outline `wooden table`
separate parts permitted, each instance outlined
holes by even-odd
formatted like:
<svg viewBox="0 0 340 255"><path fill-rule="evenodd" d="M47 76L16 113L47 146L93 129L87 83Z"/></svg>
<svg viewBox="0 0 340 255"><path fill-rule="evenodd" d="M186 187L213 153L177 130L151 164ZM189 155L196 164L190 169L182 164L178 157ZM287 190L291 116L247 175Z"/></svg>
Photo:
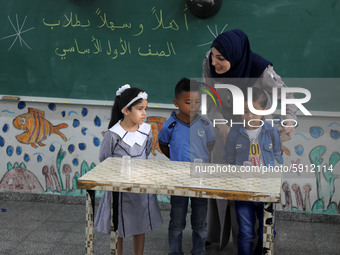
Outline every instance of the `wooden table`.
<svg viewBox="0 0 340 255"><path fill-rule="evenodd" d="M264 202L264 223L263 244L264 254L273 254L274 210L273 203L280 202L281 174L273 178L265 178L258 175L253 178L240 178L240 175L236 173L226 173L224 178L193 178L190 174L190 166L191 164L187 162L167 161L151 160L131 159L131 171L129 174L121 167L123 159L119 158L108 158L77 180L77 188L87 190L86 195L86 233L85 254L93 254L94 234L94 210L95 190L122 192L145 193L195 197L221 199ZM111 254L116 254L116 249L117 233L111 230ZM240 166L233 166L238 169Z"/></svg>

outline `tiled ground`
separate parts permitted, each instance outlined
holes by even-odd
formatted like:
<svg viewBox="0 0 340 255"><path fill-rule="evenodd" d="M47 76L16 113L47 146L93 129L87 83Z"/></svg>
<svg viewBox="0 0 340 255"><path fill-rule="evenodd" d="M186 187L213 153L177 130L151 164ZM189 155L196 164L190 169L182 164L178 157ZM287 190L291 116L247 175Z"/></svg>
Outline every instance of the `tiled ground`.
<svg viewBox="0 0 340 255"><path fill-rule="evenodd" d="M10 201L0 201L0 208L7 210L3 213L0 209L0 254L9 255L23 255L27 254L36 255L40 254L59 255L71 255L84 254L85 212L85 205L46 203L38 202ZM277 235L275 241L275 254L313 255L326 254L340 254L340 224L334 223L316 223L282 220L278 219L276 223L276 227ZM162 212L164 223L161 227L147 234L144 254L149 255L164 255L168 253L167 234L167 227L169 220L169 211L163 210ZM109 236L96 232L95 237L95 254L109 254ZM183 248L185 254L190 254L191 242L190 220L188 220L186 229L183 238ZM207 250L208 255L217 255L222 254L226 255L233 254L232 246L230 242L224 251L217 251L216 245L211 245ZM125 250L124 254L133 254L132 239L125 240Z"/></svg>

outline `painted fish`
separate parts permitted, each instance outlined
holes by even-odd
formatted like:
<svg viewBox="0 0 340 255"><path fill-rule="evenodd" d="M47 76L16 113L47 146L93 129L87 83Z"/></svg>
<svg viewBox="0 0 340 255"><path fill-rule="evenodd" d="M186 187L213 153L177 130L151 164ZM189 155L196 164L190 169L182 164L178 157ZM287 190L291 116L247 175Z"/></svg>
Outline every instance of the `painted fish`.
<svg viewBox="0 0 340 255"><path fill-rule="evenodd" d="M163 117L151 116L152 117L148 117L146 122L151 125L153 137L152 152L153 155L156 156L156 151L162 153L159 147L158 138L159 131L160 131L163 124L166 120L167 119Z"/></svg>
<svg viewBox="0 0 340 255"><path fill-rule="evenodd" d="M58 130L60 129L68 127L68 125L64 123L56 126L53 126L49 121L44 118L46 112L32 108L28 108L28 113L20 115L13 120L13 125L18 129L22 130L26 130L26 132L16 136L17 140L22 143L31 144L32 147L37 148L37 144L41 146L46 146L41 141L45 140L48 136L52 134L56 134L60 136L65 142L67 139L64 134L63 134Z"/></svg>

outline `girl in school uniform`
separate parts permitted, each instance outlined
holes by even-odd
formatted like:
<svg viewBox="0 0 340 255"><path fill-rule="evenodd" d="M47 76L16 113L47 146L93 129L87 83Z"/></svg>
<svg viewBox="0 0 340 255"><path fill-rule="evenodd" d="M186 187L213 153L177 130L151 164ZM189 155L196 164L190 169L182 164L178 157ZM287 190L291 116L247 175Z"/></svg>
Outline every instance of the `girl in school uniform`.
<svg viewBox="0 0 340 255"><path fill-rule="evenodd" d="M110 123L107 131L101 144L99 160L102 161L109 157L122 157L126 155L132 158L146 159L150 153L152 148L152 131L150 125L144 122L146 117L147 99L147 93L137 88L132 88L128 85L125 85L116 91L116 96L112 110ZM150 231L162 224L162 220L156 195L146 194L124 193L114 193L114 203L120 204L114 213L118 213L118 254L121 255L123 250L123 238L133 236L134 246L134 254L143 254L145 237L145 233ZM111 220L110 213L112 192L105 192L100 202L95 220L95 229L106 234L110 233Z"/></svg>

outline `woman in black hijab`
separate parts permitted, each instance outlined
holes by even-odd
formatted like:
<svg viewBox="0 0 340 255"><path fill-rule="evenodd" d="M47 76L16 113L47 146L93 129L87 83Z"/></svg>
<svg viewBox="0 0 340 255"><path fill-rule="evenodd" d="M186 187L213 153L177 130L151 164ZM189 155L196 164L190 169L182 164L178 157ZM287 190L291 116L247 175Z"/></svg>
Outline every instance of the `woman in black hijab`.
<svg viewBox="0 0 340 255"><path fill-rule="evenodd" d="M271 101L272 89L286 87L280 76L274 71L272 63L252 51L250 45L247 35L242 30L236 29L221 33L213 42L210 50L206 55L203 65L203 82L213 87L216 84L230 84L235 85L243 90L249 87L257 87L263 89L268 95L268 103L267 108L269 109L271 105ZM237 232L236 218L233 201L210 199L208 205L208 242L218 242L222 250L229 240L230 230L232 225L234 249L237 250L237 240L236 236ZM215 119L222 119L235 122L241 121L241 116L233 115L232 110L233 108L232 95L228 89L216 89L217 92L221 99L222 104L218 104L208 97L208 118L212 121ZM224 163L224 145L230 129L229 125L224 125L218 124L215 129L216 141L212 155L212 163ZM297 109L295 105L287 105L285 120L285 127L281 129L280 135L292 135L295 131L293 123L287 119L296 120L296 111ZM287 94L287 98L293 98L293 94ZM278 99L280 99L280 93L278 93ZM271 115L265 117L271 119Z"/></svg>

